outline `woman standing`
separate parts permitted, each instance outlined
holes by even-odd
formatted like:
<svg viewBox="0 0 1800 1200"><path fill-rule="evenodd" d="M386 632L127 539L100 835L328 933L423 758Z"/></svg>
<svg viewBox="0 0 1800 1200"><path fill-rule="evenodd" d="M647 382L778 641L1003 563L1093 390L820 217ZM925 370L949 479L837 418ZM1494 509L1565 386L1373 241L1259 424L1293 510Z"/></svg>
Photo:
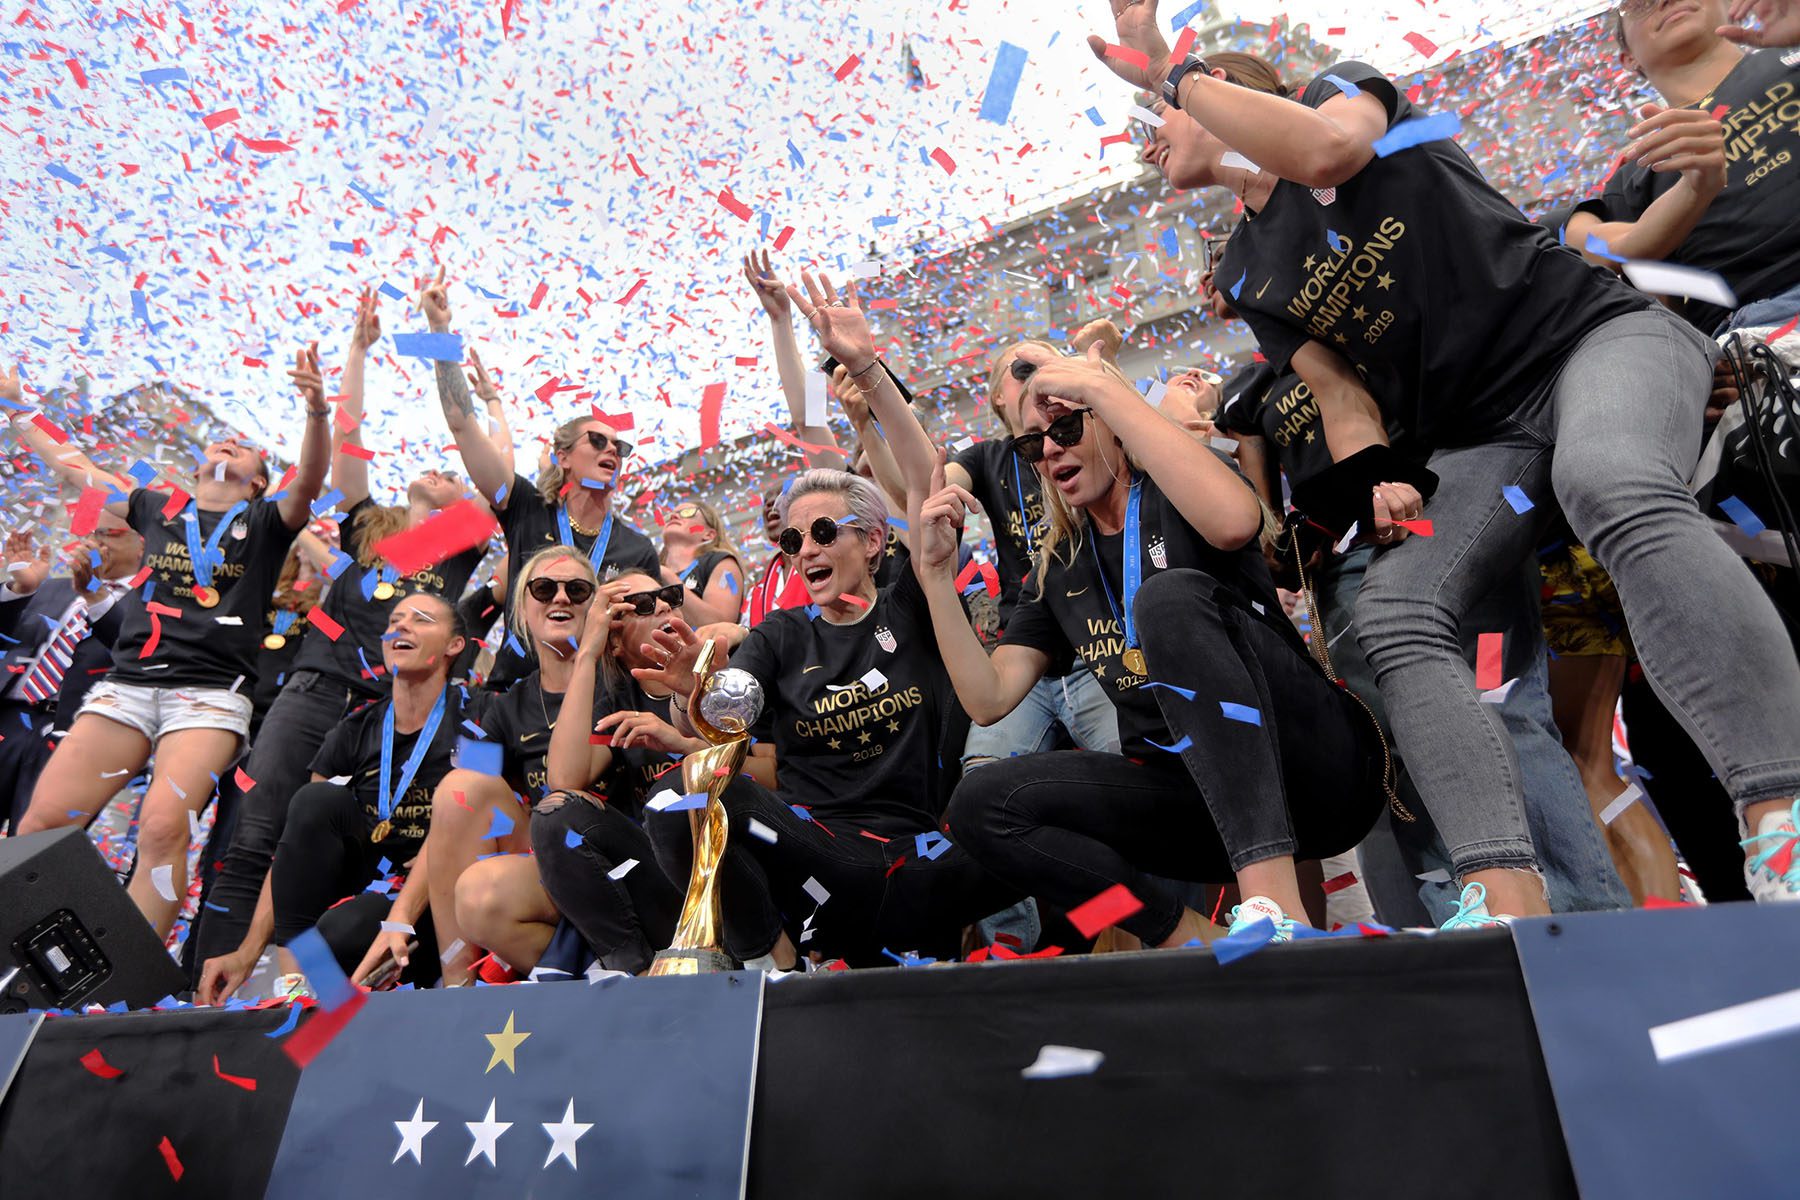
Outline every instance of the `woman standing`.
<svg viewBox="0 0 1800 1200"><path fill-rule="evenodd" d="M1456 639L1462 616L1532 554L1551 496L1616 583L1649 677L1699 739L1750 827L1784 818L1800 783L1800 664L1768 649L1785 645L1774 609L1699 513L1684 484L1698 455L1701 414L1712 376L1711 345L1669 313L1565 251L1494 191L1454 142L1440 139L1381 156L1375 144L1417 113L1390 79L1362 63L1339 63L1306 87L1298 103L1231 83L1196 56L1172 65L1151 3L1114 2L1119 39L1150 62L1147 70L1106 54L1102 39L1089 38L1096 54L1136 86L1157 88L1209 133L1210 146L1170 179L1182 186L1230 186L1247 208L1217 274L1275 368L1293 367L1317 397L1327 445L1349 488L1371 499L1356 518L1381 546L1357 602L1357 622L1403 753L1465 886L1463 925L1548 911L1510 743L1480 700ZM1346 459L1386 443L1385 416L1427 446L1440 485L1430 507L1435 536L1412 538L1400 522L1422 518L1418 493ZM1765 870L1750 885L1760 899L1800 899L1800 871L1781 878ZM1634 148L1651 163L1681 154L1679 129L1657 129Z"/></svg>
<svg viewBox="0 0 1800 1200"><path fill-rule="evenodd" d="M123 497L104 506L143 536L148 586L125 594L113 669L85 700L72 728L43 771L18 832L24 835L89 819L113 797L120 781L156 761L139 822L137 861L128 891L159 936L167 935L186 890L189 820L211 797L216 781L243 748L252 712L251 692L271 594L291 544L322 484L330 452L327 409L315 346L300 351L290 374L307 406L298 468L277 499L265 499L271 479L260 451L235 439L212 443L188 486L153 490L134 479L101 470L84 454L56 444L26 416L13 422L28 444L67 482L79 488L101 488Z"/></svg>

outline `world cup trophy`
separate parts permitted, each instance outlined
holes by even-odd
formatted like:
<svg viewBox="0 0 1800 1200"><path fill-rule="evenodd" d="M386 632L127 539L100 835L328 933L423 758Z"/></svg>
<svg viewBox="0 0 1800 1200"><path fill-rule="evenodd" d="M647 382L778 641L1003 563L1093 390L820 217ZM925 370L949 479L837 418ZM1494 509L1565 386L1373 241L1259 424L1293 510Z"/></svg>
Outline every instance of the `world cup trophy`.
<svg viewBox="0 0 1800 1200"><path fill-rule="evenodd" d="M655 956L649 975L685 975L731 971L741 966L723 948L721 907L717 889L718 874L728 837L728 818L720 796L742 769L749 743L748 730L760 714L763 704L762 686L751 673L737 669L711 670L715 642L704 643L693 670L698 683L689 701L689 722L710 745L685 757L682 769L684 793L706 792L706 808L688 811L694 846L693 869L672 944Z"/></svg>

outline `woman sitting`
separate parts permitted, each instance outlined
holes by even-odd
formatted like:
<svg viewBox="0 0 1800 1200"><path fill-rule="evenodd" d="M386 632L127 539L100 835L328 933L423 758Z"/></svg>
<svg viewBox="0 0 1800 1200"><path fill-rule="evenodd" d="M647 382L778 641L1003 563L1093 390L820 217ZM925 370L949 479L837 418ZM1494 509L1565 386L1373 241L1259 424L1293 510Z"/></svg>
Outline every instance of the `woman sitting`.
<svg viewBox="0 0 1800 1200"><path fill-rule="evenodd" d="M856 964L878 964L909 950L942 957L957 952L963 927L1019 899L939 833L939 810L958 748L947 735L955 708L919 583L908 570L889 589L877 591L873 574L885 551L889 515L875 485L846 471L810 470L800 475L780 499L780 544L807 592L808 605L770 613L730 654L730 666L749 672L761 685L765 707L752 732L775 745L778 788L740 776L723 792L733 831L721 867L727 951L744 962L767 960L784 970L797 964L797 945ZM676 619L652 636L665 662L633 673L648 687L675 693L670 715L685 733L700 638ZM693 846L686 813L650 816L650 832L671 880L689 877Z"/></svg>
<svg viewBox="0 0 1800 1200"><path fill-rule="evenodd" d="M448 680L450 668L464 644L453 603L434 593L418 591L394 605L383 640L383 663L392 681L390 698L351 713L326 739L311 763L312 781L294 794L271 870L275 938L281 947L316 925L341 964L355 963L385 921L407 933L427 915L427 863L424 855L436 786L450 772L466 699ZM361 981L379 964L367 956L351 977ZM410 951L403 943L392 956L399 967L408 966ZM427 964L414 980L428 983L438 972ZM405 875L398 899L390 899L391 882ZM296 967L284 948L281 969L291 974Z"/></svg>
<svg viewBox="0 0 1800 1200"><path fill-rule="evenodd" d="M682 584L687 589L686 612L695 625L737 621L743 602L743 574L742 557L716 508L702 500L691 500L678 504L667 516L662 528L661 577L663 584Z"/></svg>

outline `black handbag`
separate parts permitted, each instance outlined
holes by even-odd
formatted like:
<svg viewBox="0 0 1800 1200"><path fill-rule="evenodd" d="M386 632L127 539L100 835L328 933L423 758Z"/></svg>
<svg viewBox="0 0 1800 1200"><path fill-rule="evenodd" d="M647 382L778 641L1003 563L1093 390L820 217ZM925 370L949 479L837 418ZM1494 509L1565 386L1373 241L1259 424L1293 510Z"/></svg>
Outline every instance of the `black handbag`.
<svg viewBox="0 0 1800 1200"><path fill-rule="evenodd" d="M1768 345L1748 342L1735 332L1723 344L1724 359L1738 391L1738 406L1717 425L1696 474L1696 495L1703 512L1744 532L1752 547L1737 546L1747 557L1764 558L1754 551L1759 543L1771 559L1776 543L1745 528L1744 509L1779 536L1779 544L1787 553L1787 565L1800 566L1800 525L1795 515L1800 506L1800 403L1789 366Z"/></svg>

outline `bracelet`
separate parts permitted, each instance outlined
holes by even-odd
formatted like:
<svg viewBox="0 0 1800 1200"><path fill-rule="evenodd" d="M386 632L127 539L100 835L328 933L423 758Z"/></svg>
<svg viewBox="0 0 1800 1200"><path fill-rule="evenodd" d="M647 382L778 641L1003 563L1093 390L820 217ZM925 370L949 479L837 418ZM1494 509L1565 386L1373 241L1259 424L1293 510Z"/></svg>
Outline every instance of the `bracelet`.
<svg viewBox="0 0 1800 1200"><path fill-rule="evenodd" d="M307 415L312 418L325 418L330 416L331 409L313 409L309 407L307 410Z"/></svg>
<svg viewBox="0 0 1800 1200"><path fill-rule="evenodd" d="M866 374L881 362L879 355L864 368L851 374L849 378L856 379Z"/></svg>
<svg viewBox="0 0 1800 1200"><path fill-rule="evenodd" d="M658 696L650 693L644 688L644 693L646 698L654 702L660 702L669 700L674 697L674 692Z"/></svg>

